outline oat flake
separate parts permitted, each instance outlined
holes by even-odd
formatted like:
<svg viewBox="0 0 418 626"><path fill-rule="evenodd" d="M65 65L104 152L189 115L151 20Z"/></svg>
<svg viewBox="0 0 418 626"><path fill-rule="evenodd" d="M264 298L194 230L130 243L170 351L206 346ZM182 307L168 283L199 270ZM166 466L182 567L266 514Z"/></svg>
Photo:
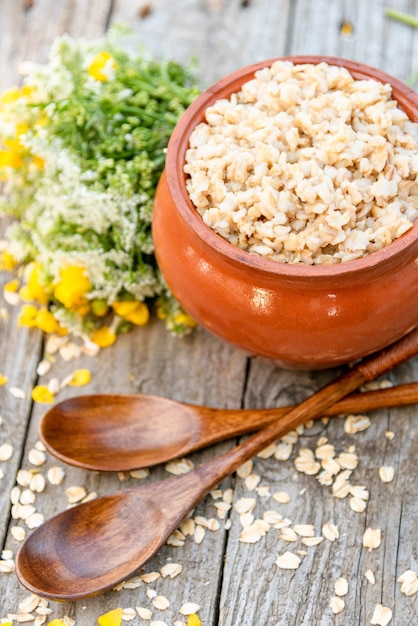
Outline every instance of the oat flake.
<svg viewBox="0 0 418 626"><path fill-rule="evenodd" d="M47 478L49 482L53 485L60 485L65 477L65 473L64 469L58 466L54 466L49 469L47 473Z"/></svg>
<svg viewBox="0 0 418 626"><path fill-rule="evenodd" d="M330 599L330 600L329 604L331 609L334 614L338 614L342 612L345 608L345 604L344 600L340 597L335 596Z"/></svg>
<svg viewBox="0 0 418 626"><path fill-rule="evenodd" d="M394 468L391 466L383 466L379 468L379 476L381 481L385 483L391 483L394 477Z"/></svg>
<svg viewBox="0 0 418 626"><path fill-rule="evenodd" d="M368 569L364 574L369 583L374 585L376 581L375 578L375 576L372 570Z"/></svg>
<svg viewBox="0 0 418 626"><path fill-rule="evenodd" d="M331 522L328 522L323 525L322 530L324 537L328 540L332 542L339 538L339 531L336 525Z"/></svg>
<svg viewBox="0 0 418 626"><path fill-rule="evenodd" d="M381 543L381 530L379 529L367 528L363 536L363 547L367 548L370 551L379 547Z"/></svg>
<svg viewBox="0 0 418 626"><path fill-rule="evenodd" d="M183 568L182 568L181 564L175 563L166 563L160 570L160 572L163 578L164 578L168 577L172 579L176 577L181 573Z"/></svg>
<svg viewBox="0 0 418 626"><path fill-rule="evenodd" d="M152 617L152 611L147 608L143 607L136 607L136 610L140 618L144 620L150 620Z"/></svg>
<svg viewBox="0 0 418 626"><path fill-rule="evenodd" d="M292 569L294 570L298 568L301 563L301 559L295 554L288 551L277 557L276 562L279 568L284 569Z"/></svg>
<svg viewBox="0 0 418 626"><path fill-rule="evenodd" d="M334 589L336 596L343 596L347 594L348 592L348 582L346 578L342 577L340 577L335 583Z"/></svg>
<svg viewBox="0 0 418 626"><path fill-rule="evenodd" d="M400 591L407 596L411 596L418 592L418 576L416 572L412 570L406 570L397 580L397 582L401 583Z"/></svg>
<svg viewBox="0 0 418 626"><path fill-rule="evenodd" d="M371 619L370 624L378 626L387 626L392 619L392 613L391 609L380 604L378 604L375 608L373 615Z"/></svg>
<svg viewBox="0 0 418 626"><path fill-rule="evenodd" d="M5 443L0 446L0 461L4 462L10 460L13 454L14 450L13 445L9 443Z"/></svg>
<svg viewBox="0 0 418 626"><path fill-rule="evenodd" d="M290 496L287 492L279 491L280 492L276 492L272 495L273 499L282 504L285 504L290 502L291 501L291 497Z"/></svg>
<svg viewBox="0 0 418 626"><path fill-rule="evenodd" d="M183 615L189 615L197 613L200 609L201 608L199 604L191 602L187 602L180 607L179 612Z"/></svg>
<svg viewBox="0 0 418 626"><path fill-rule="evenodd" d="M125 621L131 621L136 618L137 614L134 608L124 608L122 611L122 620Z"/></svg>
<svg viewBox="0 0 418 626"><path fill-rule="evenodd" d="M159 595L152 600L152 605L153 603L154 607L160 610L167 610L170 606L170 601L165 596Z"/></svg>

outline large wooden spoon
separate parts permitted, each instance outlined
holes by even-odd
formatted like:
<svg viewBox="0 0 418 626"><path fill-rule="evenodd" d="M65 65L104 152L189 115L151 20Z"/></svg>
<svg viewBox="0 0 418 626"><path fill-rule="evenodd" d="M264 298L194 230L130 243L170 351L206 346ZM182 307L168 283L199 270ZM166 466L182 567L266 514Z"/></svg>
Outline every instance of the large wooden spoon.
<svg viewBox="0 0 418 626"><path fill-rule="evenodd" d="M46 412L40 422L39 435L46 448L60 460L78 467L101 471L128 471L139 468L147 467L186 455L193 451L226 439L255 431L280 418L291 410L291 406L263 410L219 409L187 404L159 397L139 394L101 394L74 397L59 403ZM324 410L323 415L330 416L410 404L418 402L418 382L395 387L353 394Z"/></svg>
<svg viewBox="0 0 418 626"><path fill-rule="evenodd" d="M16 558L16 571L19 579L31 592L56 600L79 600L112 588L135 573L163 544L184 518L206 494L243 463L280 437L308 419L318 416L327 408L362 384L375 378L418 352L418 330L414 330L409 335L379 354L360 364L297 406L281 419L267 426L238 446L187 474L98 498L81 504L56 515L32 532L23 544Z"/></svg>

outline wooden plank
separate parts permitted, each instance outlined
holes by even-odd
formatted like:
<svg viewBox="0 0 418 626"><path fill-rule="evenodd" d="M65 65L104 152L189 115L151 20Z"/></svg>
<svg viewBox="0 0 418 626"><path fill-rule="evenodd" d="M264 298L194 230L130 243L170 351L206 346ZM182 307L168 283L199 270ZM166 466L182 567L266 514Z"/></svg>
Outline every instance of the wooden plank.
<svg viewBox="0 0 418 626"><path fill-rule="evenodd" d="M198 73L202 86L208 86L223 76L243 66L265 59L285 54L288 20L292 3L287 0L253 0L246 5L242 0L209 0L202 2L187 0L180 2L161 0L150 2L151 12L146 18L141 19L136 6L128 0L115 0L115 7L111 21L129 24L152 54L166 58L173 58L187 64L192 58L198 61Z"/></svg>
<svg viewBox="0 0 418 626"><path fill-rule="evenodd" d="M291 521L290 527L300 524L313 524L316 536L321 536L323 523L331 521L339 528L340 537L333 543L325 540L316 547L303 547L300 536L293 544L280 539L280 531L272 528L259 543L249 546L239 542L240 523L235 512L226 553L226 563L220 608L222 625L262 623L298 625L303 624L369 624L376 604L381 603L394 611L393 623L412 623L418 608L418 597L405 598L396 582L400 574L417 566L416 546L410 544L417 531L417 490L411 478L413 460L417 454L416 425L416 407L406 409L394 409L376 412L371 418L372 424L365 432L350 435L344 432L344 420L332 419L327 425L317 424L311 429L307 429L295 445L289 461L281 462L273 458L265 460L256 459L253 471L261 476L261 484L270 486L270 495L277 491L286 491L291 497L289 504L279 504L271 497L256 497L255 517L260 518L266 510L275 510ZM335 447L336 455L354 445L359 462L350 479L351 485L365 485L370 495L365 511L359 514L350 508L350 497L339 499L332 495L331 487L320 485L316 476L308 476L296 471L294 463L301 449L305 447L314 451L319 440L324 437ZM284 379L292 377L271 371L269 376L264 367L250 374L246 392L254 404L257 395L251 391L255 385L263 404L265 398L281 399L297 401L304 397L309 387L314 390L320 380L309 379L311 375L299 373L297 385L294 377L287 391L283 385ZM348 595L344 597L347 609L334 618L328 603L334 594L334 584L339 577L346 577L349 587ZM278 555L288 551L295 553L301 549L307 551L298 570L281 570L275 563ZM391 374L390 379L399 383L417 379L418 363L415 359ZM371 552L362 547L363 532L369 527L382 529L382 544ZM254 496L240 479L235 486L234 501ZM380 466L394 466L395 480L384 484L379 477ZM377 584L371 585L363 575L370 569L374 572ZM232 602L237 593L249 599L244 603ZM389 430L396 434L392 441L384 435Z"/></svg>

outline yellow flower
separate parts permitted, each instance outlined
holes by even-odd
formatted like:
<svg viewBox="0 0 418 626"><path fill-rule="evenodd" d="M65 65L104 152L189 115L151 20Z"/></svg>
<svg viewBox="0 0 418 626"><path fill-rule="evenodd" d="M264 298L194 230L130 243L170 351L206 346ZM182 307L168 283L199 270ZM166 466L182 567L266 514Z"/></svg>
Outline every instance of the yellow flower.
<svg viewBox="0 0 418 626"><path fill-rule="evenodd" d="M32 158L31 164L35 167L39 169L39 170L43 170L45 166L45 160L41 157L35 155Z"/></svg>
<svg viewBox="0 0 418 626"><path fill-rule="evenodd" d="M14 258L12 254L5 249L1 251L0 260L0 269L3 270L10 271L14 269L18 264L18 261Z"/></svg>
<svg viewBox="0 0 418 626"><path fill-rule="evenodd" d="M138 305L138 301L121 301L119 302L113 302L112 306L116 314L122 317L126 317L126 315L131 313L135 310Z"/></svg>
<svg viewBox="0 0 418 626"><path fill-rule="evenodd" d="M15 293L19 288L20 283L19 282L17 279L7 282L4 286L4 291Z"/></svg>
<svg viewBox="0 0 418 626"><path fill-rule="evenodd" d="M23 163L23 161L20 155L14 152L7 150L0 150L0 167L11 167L9 168L17 169L21 167Z"/></svg>
<svg viewBox="0 0 418 626"><path fill-rule="evenodd" d="M197 615L195 614L190 614L188 617L188 619L187 626L201 626L201 621Z"/></svg>
<svg viewBox="0 0 418 626"><path fill-rule="evenodd" d="M147 307L144 303L135 301L123 301L121 302L114 302L112 306L116 314L128 321L137 325L144 325L148 322L149 318L149 311Z"/></svg>
<svg viewBox="0 0 418 626"><path fill-rule="evenodd" d="M105 51L101 51L93 58L88 68L88 73L96 80L103 82L107 82L111 77L112 73L116 66L115 60L113 58L109 53Z"/></svg>
<svg viewBox="0 0 418 626"><path fill-rule="evenodd" d="M75 386L83 386L87 384L91 381L91 374L89 370L85 369L80 369L75 371L71 380L68 385Z"/></svg>
<svg viewBox="0 0 418 626"><path fill-rule="evenodd" d="M33 305L23 305L18 318L18 326L23 326L31 328L36 327L36 320L38 313L38 309Z"/></svg>
<svg viewBox="0 0 418 626"><path fill-rule="evenodd" d="M54 402L54 396L47 386L43 385L36 385L32 391L31 396L34 402L50 404Z"/></svg>
<svg viewBox="0 0 418 626"><path fill-rule="evenodd" d="M3 92L0 97L0 103L3 104L8 104L14 102L20 98L21 96L21 91L18 87L14 86Z"/></svg>
<svg viewBox="0 0 418 626"><path fill-rule="evenodd" d="M142 303L139 303L135 310L125 316L125 319L133 324L141 326L146 324L149 319L149 311L146 305Z"/></svg>
<svg viewBox="0 0 418 626"><path fill-rule="evenodd" d="M36 301L40 304L47 304L49 299L49 294L41 278L42 271L42 267L40 263L34 263L30 272L28 280L28 284L23 287L19 292L21 299L27 301Z"/></svg>
<svg viewBox="0 0 418 626"><path fill-rule="evenodd" d="M50 311L45 308L41 308L43 309L39 310L35 319L35 326L42 330L42 331L46 333L50 333L59 332L60 326L55 318Z"/></svg>
<svg viewBox="0 0 418 626"><path fill-rule="evenodd" d="M8 382L8 378L4 375L0 373L0 386L4 385Z"/></svg>
<svg viewBox="0 0 418 626"><path fill-rule="evenodd" d="M122 621L122 608L117 608L108 612L98 617L98 624L101 626L120 626Z"/></svg>
<svg viewBox="0 0 418 626"><path fill-rule="evenodd" d="M102 348L108 347L115 343L116 339L116 335L108 326L104 326L92 332L91 340L97 345Z"/></svg>
<svg viewBox="0 0 418 626"><path fill-rule="evenodd" d="M63 620L59 619L53 619L50 623L49 621L47 626L66 626L66 624Z"/></svg>
<svg viewBox="0 0 418 626"><path fill-rule="evenodd" d="M176 324L183 325L188 327L191 328L195 327L197 324L195 320L188 314L184 312L177 314L174 318L175 325Z"/></svg>
<svg viewBox="0 0 418 626"><path fill-rule="evenodd" d="M73 309L85 304L85 294L91 289L91 284L87 276L84 268L80 266L69 266L60 270L60 280L55 284L54 291L55 298L61 302L68 309Z"/></svg>

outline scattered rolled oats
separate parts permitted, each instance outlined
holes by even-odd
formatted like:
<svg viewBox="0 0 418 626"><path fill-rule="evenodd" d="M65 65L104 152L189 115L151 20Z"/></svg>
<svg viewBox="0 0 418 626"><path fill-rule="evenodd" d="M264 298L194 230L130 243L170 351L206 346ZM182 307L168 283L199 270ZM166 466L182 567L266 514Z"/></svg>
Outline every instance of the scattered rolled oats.
<svg viewBox="0 0 418 626"><path fill-rule="evenodd" d="M67 496L68 500L70 504L74 504L81 501L82 499L86 497L87 493L84 487L78 486L72 486L68 488L67 488L65 492Z"/></svg>
<svg viewBox="0 0 418 626"><path fill-rule="evenodd" d="M378 528L372 528L368 527L363 535L363 547L367 548L370 551L379 547L381 543L381 530Z"/></svg>
<svg viewBox="0 0 418 626"><path fill-rule="evenodd" d="M240 523L243 528L248 527L254 522L254 515L251 513L244 513L240 515Z"/></svg>
<svg viewBox="0 0 418 626"><path fill-rule="evenodd" d="M58 466L54 466L54 467L49 468L47 472L47 478L49 482L53 485L60 485L65 477L65 472L63 468Z"/></svg>
<svg viewBox="0 0 418 626"><path fill-rule="evenodd" d="M349 502L350 508L354 511L360 513L364 512L367 506L367 502L357 497L352 497Z"/></svg>
<svg viewBox="0 0 418 626"><path fill-rule="evenodd" d="M327 442L328 443L322 443L322 445L318 445L316 449L315 450L315 457L320 460L325 459L333 458L335 455L335 447Z"/></svg>
<svg viewBox="0 0 418 626"><path fill-rule="evenodd" d="M250 525L244 528L241 532L239 536L239 541L245 543L257 543L260 539L266 535L270 527L268 523L265 520L257 519Z"/></svg>
<svg viewBox="0 0 418 626"><path fill-rule="evenodd" d="M17 541L24 541L24 540L26 536L26 532L23 527L17 526L12 526L10 530L12 537Z"/></svg>
<svg viewBox="0 0 418 626"><path fill-rule="evenodd" d="M13 396L14 397L18 399L24 399L25 397L25 392L21 389L17 387L11 387L10 390L10 392Z"/></svg>
<svg viewBox="0 0 418 626"><path fill-rule="evenodd" d="M307 546L309 547L313 547L320 544L324 539L322 536L318 536L314 537L303 537L302 539L302 543Z"/></svg>
<svg viewBox="0 0 418 626"><path fill-rule="evenodd" d="M46 484L45 477L40 473L36 473L32 475L29 486L30 490L37 493L41 493L45 490Z"/></svg>
<svg viewBox="0 0 418 626"><path fill-rule="evenodd" d="M375 607L373 615L371 619L370 624L378 626L387 626L392 619L392 611L391 609L380 604Z"/></svg>
<svg viewBox="0 0 418 626"><path fill-rule="evenodd" d="M385 433L385 437L389 440L393 440L395 437L395 433L391 431L386 431Z"/></svg>
<svg viewBox="0 0 418 626"><path fill-rule="evenodd" d="M276 444L273 443L257 454L257 457L264 459L267 459L271 457L275 454L276 448Z"/></svg>
<svg viewBox="0 0 418 626"><path fill-rule="evenodd" d="M372 570L371 571L370 569L365 572L365 576L369 583L370 583L374 585L376 581L375 578L375 576Z"/></svg>
<svg viewBox="0 0 418 626"><path fill-rule="evenodd" d="M335 583L334 589L336 596L343 596L347 594L348 592L348 582L346 578L342 577L340 577Z"/></svg>
<svg viewBox="0 0 418 626"><path fill-rule="evenodd" d="M279 538L284 541L289 542L295 542L298 540L298 536L294 529L290 527L283 527L280 534Z"/></svg>
<svg viewBox="0 0 418 626"><path fill-rule="evenodd" d="M348 452L341 452L336 459L336 460L342 469L354 470L358 465L358 457L356 454Z"/></svg>
<svg viewBox="0 0 418 626"><path fill-rule="evenodd" d="M10 460L13 455L14 449L13 445L9 443L5 443L0 446L0 461L3 462Z"/></svg>
<svg viewBox="0 0 418 626"><path fill-rule="evenodd" d="M246 462L238 468L237 473L238 476L243 479L247 478L252 472L253 464L253 462L251 458L250 460Z"/></svg>
<svg viewBox="0 0 418 626"><path fill-rule="evenodd" d="M27 518L25 522L27 527L32 530L33 529L39 527L44 521L44 515L40 513L35 512Z"/></svg>
<svg viewBox="0 0 418 626"><path fill-rule="evenodd" d="M329 604L331 609L334 614L338 614L342 612L345 608L345 604L344 600L340 597L335 596L330 599L330 603Z"/></svg>
<svg viewBox="0 0 418 626"><path fill-rule="evenodd" d="M150 620L152 617L152 611L147 608L143 607L136 607L136 610L140 618L144 620Z"/></svg>
<svg viewBox="0 0 418 626"><path fill-rule="evenodd" d="M256 504L256 499L254 498L241 498L235 503L234 507L236 511L240 514L250 512L253 510Z"/></svg>
<svg viewBox="0 0 418 626"><path fill-rule="evenodd" d="M163 566L160 570L161 575L165 578L168 577L172 579L176 577L181 573L183 568L182 568L181 564L177 563L168 563Z"/></svg>
<svg viewBox="0 0 418 626"><path fill-rule="evenodd" d="M263 513L263 520L264 520L270 525L277 528L281 528L283 524L283 516L279 513L273 510L268 510Z"/></svg>
<svg viewBox="0 0 418 626"><path fill-rule="evenodd" d="M199 604L191 602L186 602L188 603L185 603L180 607L179 612L183 615L189 615L194 614L199 612L200 608L201 608Z"/></svg>
<svg viewBox="0 0 418 626"><path fill-rule="evenodd" d="M156 572L151 572L141 575L141 580L146 583L151 583L155 582L158 578L160 578L161 573L154 571Z"/></svg>
<svg viewBox="0 0 418 626"><path fill-rule="evenodd" d="M397 580L397 582L401 583L401 593L403 593L407 596L412 596L418 592L418 576L416 572L412 570L406 570Z"/></svg>
<svg viewBox="0 0 418 626"><path fill-rule="evenodd" d="M137 614L137 612L132 608L124 608L122 612L122 620L125 621L131 621L136 618Z"/></svg>
<svg viewBox="0 0 418 626"><path fill-rule="evenodd" d="M195 543L200 544L203 540L205 536L205 529L203 526L197 525L194 532L193 537Z"/></svg>
<svg viewBox="0 0 418 626"><path fill-rule="evenodd" d="M293 451L293 444L282 440L277 444L275 454L275 459L279 460L280 461L285 461L289 459Z"/></svg>
<svg viewBox="0 0 418 626"><path fill-rule="evenodd" d="M19 499L20 503L25 505L26 504L32 504L35 502L36 498L34 492L29 489L26 489L22 491L22 492Z"/></svg>
<svg viewBox="0 0 418 626"><path fill-rule="evenodd" d="M314 537L315 533L314 526L311 524L295 524L293 527L295 531L299 536L306 537Z"/></svg>
<svg viewBox="0 0 418 626"><path fill-rule="evenodd" d="M349 415L345 418L344 427L344 431L349 434L355 434L363 431L369 428L371 424L370 418L366 415Z"/></svg>
<svg viewBox="0 0 418 626"><path fill-rule="evenodd" d="M28 459L31 464L38 467L39 466L43 465L46 461L47 459L46 455L44 451L34 448L29 451L28 455Z"/></svg>
<svg viewBox="0 0 418 626"><path fill-rule="evenodd" d="M170 606L170 601L166 597L161 595L157 595L152 601L152 603L154 607L160 610L167 610Z"/></svg>
<svg viewBox="0 0 418 626"><path fill-rule="evenodd" d="M392 482L392 481L394 477L394 467L390 466L383 466L379 468L379 476L381 481L385 483L387 483Z"/></svg>
<svg viewBox="0 0 418 626"><path fill-rule="evenodd" d="M336 525L335 526L332 522L328 522L323 525L322 530L324 537L328 540L332 542L339 538L339 531Z"/></svg>
<svg viewBox="0 0 418 626"><path fill-rule="evenodd" d="M315 460L314 454L311 450L306 448L299 449L299 456L295 460L295 467L298 471L307 475L315 475L321 470L321 466L319 462Z"/></svg>
<svg viewBox="0 0 418 626"><path fill-rule="evenodd" d="M300 558L295 554L288 551L277 557L276 562L279 568L284 569L292 569L292 570L296 569L300 566L301 562L301 558Z"/></svg>
<svg viewBox="0 0 418 626"><path fill-rule="evenodd" d="M279 491L280 492L275 492L272 496L273 499L282 504L285 504L290 502L291 501L291 497L290 496L287 492Z"/></svg>
<svg viewBox="0 0 418 626"><path fill-rule="evenodd" d="M186 458L181 458L183 459L178 459L166 464L165 466L165 470L170 473L174 475L182 475L188 473L194 469L194 465L191 460Z"/></svg>
<svg viewBox="0 0 418 626"><path fill-rule="evenodd" d="M250 475L246 477L244 482L246 487L249 491L251 491L255 490L259 483L262 477L257 474L250 474Z"/></svg>

